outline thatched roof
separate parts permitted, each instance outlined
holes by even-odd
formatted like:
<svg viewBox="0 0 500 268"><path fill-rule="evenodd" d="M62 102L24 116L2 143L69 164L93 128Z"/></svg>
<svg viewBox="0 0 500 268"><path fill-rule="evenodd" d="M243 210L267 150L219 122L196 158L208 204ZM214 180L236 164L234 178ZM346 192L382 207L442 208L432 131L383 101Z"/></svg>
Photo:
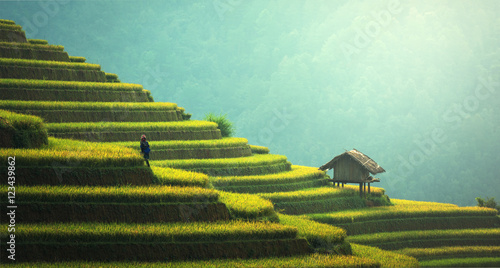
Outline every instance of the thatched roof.
<svg viewBox="0 0 500 268"><path fill-rule="evenodd" d="M344 156L346 155L350 157L356 161L362 166L368 170L368 171L374 175L378 173L382 173L386 171L385 170L369 157L366 155L355 149L353 149L337 156L327 163L319 168L321 170L327 170L332 169L335 163Z"/></svg>

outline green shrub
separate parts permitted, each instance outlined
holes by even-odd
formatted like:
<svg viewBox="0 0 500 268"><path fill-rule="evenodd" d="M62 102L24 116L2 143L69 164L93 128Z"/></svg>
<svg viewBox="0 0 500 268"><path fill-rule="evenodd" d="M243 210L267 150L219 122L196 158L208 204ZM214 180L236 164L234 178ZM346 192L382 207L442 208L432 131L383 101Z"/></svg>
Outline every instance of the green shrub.
<svg viewBox="0 0 500 268"><path fill-rule="evenodd" d="M221 114L217 115L212 113L209 113L205 115L204 120L217 123L218 127L221 131L222 138L223 137L232 137L235 131L232 121L231 123L227 118L227 114Z"/></svg>
<svg viewBox="0 0 500 268"><path fill-rule="evenodd" d="M0 147L9 148L37 148L42 146L48 144L48 135L42 119L38 117L19 114L4 110L0 110Z"/></svg>
<svg viewBox="0 0 500 268"><path fill-rule="evenodd" d="M477 206L480 207L484 207L496 209L498 211L500 211L500 207L492 197L491 198L489 197L486 198L486 201L483 199L479 197L477 197L476 200L478 202Z"/></svg>

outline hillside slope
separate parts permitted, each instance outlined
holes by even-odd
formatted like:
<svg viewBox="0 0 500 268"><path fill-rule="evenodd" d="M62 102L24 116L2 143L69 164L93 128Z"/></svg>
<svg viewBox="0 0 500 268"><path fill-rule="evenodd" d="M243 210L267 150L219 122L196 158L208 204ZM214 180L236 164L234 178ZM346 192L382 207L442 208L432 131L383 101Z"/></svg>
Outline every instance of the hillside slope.
<svg viewBox="0 0 500 268"><path fill-rule="evenodd" d="M0 20L0 109L5 122L22 122L18 124L2 124L2 136L8 141L0 151L3 159L14 155L16 203L16 262L28 262L20 266L40 265L39 261L56 262L70 261L73 266L86 265L80 262L119 262L110 265L151 266L166 261L175 266L233 266L237 257L243 266L313 266L339 267L350 265L371 267L386 266L417 266L417 260L404 254L420 258L427 253L410 249L390 253L367 245L390 249L413 248L413 244L397 247L385 247L368 236L382 231L411 236L403 231L427 229L477 229L477 232L459 231L467 234L468 240L481 240L485 234L494 236L483 252L496 252L494 246L499 246L496 234L498 219L494 210L474 208L451 208L443 203L430 207L399 200L392 201L396 205L373 208L367 205L389 205L384 189L373 187L366 200L359 195L357 187L336 188L327 183L327 175L315 168L292 165L285 156L269 154L269 149L250 145L245 138L223 138L215 123L190 120L184 109L173 103L154 103L151 94L140 85L120 83L117 75L102 72L99 65L85 63L85 58L66 55L62 46L49 45L45 40L27 40L21 28L10 21ZM144 133L151 144L151 168L146 166L139 152L139 138ZM0 195L5 196L12 190L7 185L0 188ZM33 125L33 131L25 132L23 125ZM2 241L11 233L1 230ZM454 242L449 238L442 246L451 246ZM3 205L0 213L8 213L8 207ZM439 245L430 239L425 245ZM2 244L1 251L6 252L8 244ZM1 224L8 224L8 218L2 218ZM2 168L9 168L4 160ZM2 263L11 261L2 257Z"/></svg>

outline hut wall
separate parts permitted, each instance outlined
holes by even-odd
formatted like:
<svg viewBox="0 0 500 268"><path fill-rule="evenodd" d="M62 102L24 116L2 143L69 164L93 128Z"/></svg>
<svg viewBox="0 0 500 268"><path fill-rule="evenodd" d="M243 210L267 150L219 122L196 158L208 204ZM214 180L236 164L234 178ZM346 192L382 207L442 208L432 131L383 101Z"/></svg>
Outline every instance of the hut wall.
<svg viewBox="0 0 500 268"><path fill-rule="evenodd" d="M334 179L340 181L358 183L364 182L365 179L369 176L369 172L364 168L355 160L348 156L345 156L340 159L334 164Z"/></svg>

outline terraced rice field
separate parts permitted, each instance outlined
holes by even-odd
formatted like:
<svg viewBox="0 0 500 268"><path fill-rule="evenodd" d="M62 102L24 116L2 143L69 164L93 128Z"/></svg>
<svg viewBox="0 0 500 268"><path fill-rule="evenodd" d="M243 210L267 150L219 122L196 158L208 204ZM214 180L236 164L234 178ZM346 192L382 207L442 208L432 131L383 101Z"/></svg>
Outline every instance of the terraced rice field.
<svg viewBox="0 0 500 268"><path fill-rule="evenodd" d="M22 262L11 266L24 267L51 265L85 267L101 266L136 267L174 266L179 267L414 267L424 265L498 265L500 235L497 212L491 209L479 208L461 208L454 205L393 199L393 206L367 207L375 205L386 205L389 201L382 188L372 187L367 199L360 198L358 186L332 187L325 173L313 167L292 166L285 156L270 154L267 147L251 145L243 138L222 138L216 123L184 119L184 109L173 103L154 103L149 91L137 84L118 83L118 75L103 72L98 64L87 63L84 57L67 56L63 46L50 45L44 40L26 40L23 30L12 21L0 20L0 33L7 32L20 43L9 42L0 36L0 68L6 78L0 79L0 109L36 114L45 118L45 123L38 117L1 112L0 128L43 131L53 136L35 149L23 144L16 148L0 148L1 157L16 156L17 189L20 212L16 228L17 250L31 253L20 256ZM146 167L139 151L139 139L142 134L147 134L152 150L151 168ZM134 122L135 113L144 113L149 122ZM154 113L171 113L175 118L155 117ZM7 238L7 230L0 230L2 241ZM7 187L0 187L0 195L6 196ZM6 206L1 206L1 214L6 215ZM6 244L2 244L0 250L6 252Z"/></svg>

